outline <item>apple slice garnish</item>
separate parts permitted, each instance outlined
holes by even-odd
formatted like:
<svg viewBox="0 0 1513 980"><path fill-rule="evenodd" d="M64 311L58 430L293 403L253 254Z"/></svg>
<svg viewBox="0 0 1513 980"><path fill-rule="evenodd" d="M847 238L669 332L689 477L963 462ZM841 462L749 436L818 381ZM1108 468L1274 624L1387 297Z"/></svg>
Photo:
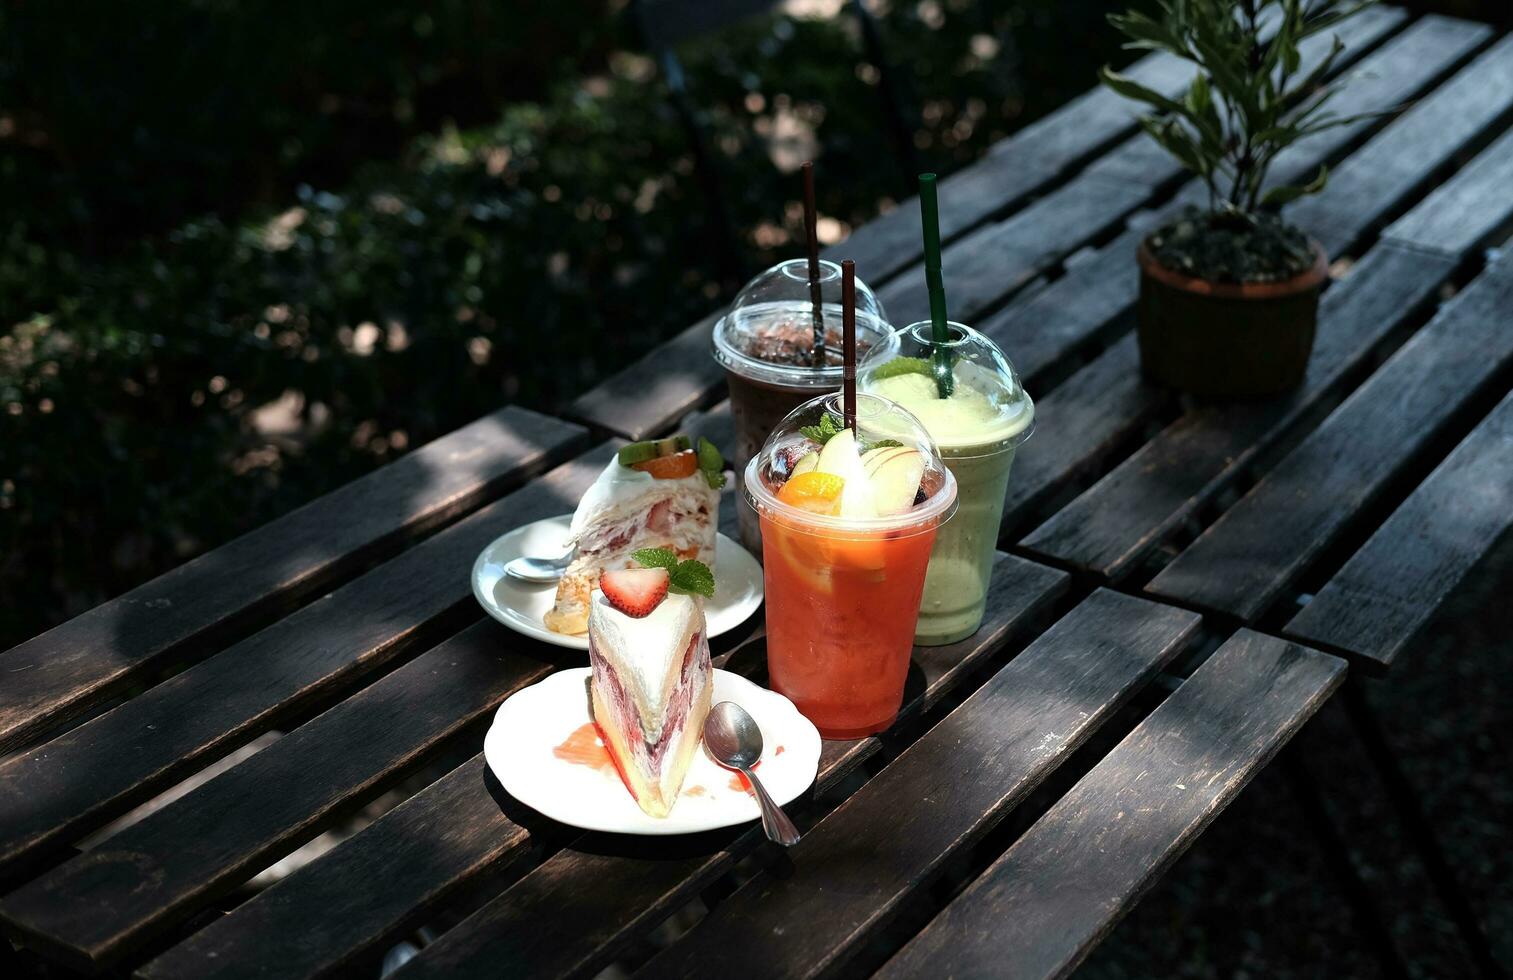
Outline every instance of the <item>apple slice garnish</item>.
<svg viewBox="0 0 1513 980"><path fill-rule="evenodd" d="M817 472L828 473L842 477L846 482L841 495L839 512L842 517L862 519L878 516L870 479L862 462L854 432L849 429L843 429L828 440L821 451L815 468Z"/></svg>
<svg viewBox="0 0 1513 980"><path fill-rule="evenodd" d="M922 453L911 447L891 446L872 449L861 457L862 465L868 476L873 507L879 516L889 516L905 512L912 507L921 483L925 467Z"/></svg>

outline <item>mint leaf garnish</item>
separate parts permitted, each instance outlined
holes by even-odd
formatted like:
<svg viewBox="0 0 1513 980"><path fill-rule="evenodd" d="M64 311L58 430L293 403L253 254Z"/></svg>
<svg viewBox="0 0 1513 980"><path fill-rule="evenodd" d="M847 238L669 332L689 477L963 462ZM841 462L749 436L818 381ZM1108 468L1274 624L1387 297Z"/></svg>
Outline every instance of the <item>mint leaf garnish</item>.
<svg viewBox="0 0 1513 980"><path fill-rule="evenodd" d="M824 413L817 425L800 427L800 432L807 437L823 446L831 438L843 430L844 424L842 419L830 413Z"/></svg>
<svg viewBox="0 0 1513 980"><path fill-rule="evenodd" d="M632 558L645 568L663 568L668 570L670 588L676 592L713 597L715 585L713 574L707 565L697 560L680 560L672 550L664 548L645 548L632 553Z"/></svg>
<svg viewBox="0 0 1513 980"><path fill-rule="evenodd" d="M874 449L890 447L902 447L903 443L895 439L883 439L876 442L864 444L863 449L863 453Z"/></svg>
<svg viewBox="0 0 1513 980"><path fill-rule="evenodd" d="M631 557L642 566L648 568L664 568L672 572L679 564L679 558L672 550L664 548L646 548L634 552Z"/></svg>
<svg viewBox="0 0 1513 980"><path fill-rule="evenodd" d="M718 490L725 485L726 479L724 472L724 459L716 446L708 438L700 437L698 441L697 452L698 465L700 470L711 488Z"/></svg>
<svg viewBox="0 0 1513 980"><path fill-rule="evenodd" d="M679 562L669 572L671 590L688 594L698 594L712 599L715 589L715 582L712 571L702 562L690 559Z"/></svg>
<svg viewBox="0 0 1513 980"><path fill-rule="evenodd" d="M871 371L872 380L880 380L900 375L914 373L928 375L932 374L930 364L926 359L913 357L897 357L878 366Z"/></svg>

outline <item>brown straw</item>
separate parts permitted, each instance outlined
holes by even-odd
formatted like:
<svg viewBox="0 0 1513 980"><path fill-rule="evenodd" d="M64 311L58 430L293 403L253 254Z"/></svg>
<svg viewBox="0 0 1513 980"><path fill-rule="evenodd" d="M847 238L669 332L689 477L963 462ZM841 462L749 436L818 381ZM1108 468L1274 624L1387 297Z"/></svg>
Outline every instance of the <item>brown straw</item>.
<svg viewBox="0 0 1513 980"><path fill-rule="evenodd" d="M823 318L817 235L817 218L812 161L806 161L802 166L804 193L804 214L807 244L808 270L808 281L812 310L813 332L812 365L820 368L824 363L825 328Z"/></svg>
<svg viewBox="0 0 1513 980"><path fill-rule="evenodd" d="M856 419L856 336L855 313L855 262L849 259L842 262L843 358L844 371L843 396L844 426L854 432Z"/></svg>

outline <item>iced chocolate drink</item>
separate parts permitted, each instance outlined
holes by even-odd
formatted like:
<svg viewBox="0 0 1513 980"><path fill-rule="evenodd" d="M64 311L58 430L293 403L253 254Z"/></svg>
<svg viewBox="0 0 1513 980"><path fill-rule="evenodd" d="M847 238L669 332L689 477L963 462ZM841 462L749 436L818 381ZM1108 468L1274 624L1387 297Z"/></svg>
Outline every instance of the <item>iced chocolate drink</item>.
<svg viewBox="0 0 1513 980"><path fill-rule="evenodd" d="M773 267L752 280L739 294L726 315L714 326L714 358L726 368L735 432L732 461L738 480L777 424L801 404L817 396L838 390L842 384L840 269L834 262L820 262L821 309L824 343L817 357L814 342L814 309L810 298L806 261L793 259ZM858 358L890 332L882 307L870 289L858 279L856 289ZM738 486L735 497L743 545L754 554L761 555L761 534L756 515Z"/></svg>

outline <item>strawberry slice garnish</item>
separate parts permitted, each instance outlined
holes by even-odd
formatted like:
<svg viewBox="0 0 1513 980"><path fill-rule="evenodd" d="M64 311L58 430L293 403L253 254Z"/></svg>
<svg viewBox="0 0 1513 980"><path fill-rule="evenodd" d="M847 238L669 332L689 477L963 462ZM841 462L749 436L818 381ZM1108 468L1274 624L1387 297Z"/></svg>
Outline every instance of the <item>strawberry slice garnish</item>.
<svg viewBox="0 0 1513 980"><path fill-rule="evenodd" d="M698 470L698 462L697 453L693 450L687 450L670 455L659 457L634 464L631 468L651 474L655 479L679 479L691 476Z"/></svg>
<svg viewBox="0 0 1513 980"><path fill-rule="evenodd" d="M648 615L661 603L668 593L670 580L668 571L664 568L635 568L604 572L600 578L600 587L606 598L614 608L634 618L642 618Z"/></svg>

